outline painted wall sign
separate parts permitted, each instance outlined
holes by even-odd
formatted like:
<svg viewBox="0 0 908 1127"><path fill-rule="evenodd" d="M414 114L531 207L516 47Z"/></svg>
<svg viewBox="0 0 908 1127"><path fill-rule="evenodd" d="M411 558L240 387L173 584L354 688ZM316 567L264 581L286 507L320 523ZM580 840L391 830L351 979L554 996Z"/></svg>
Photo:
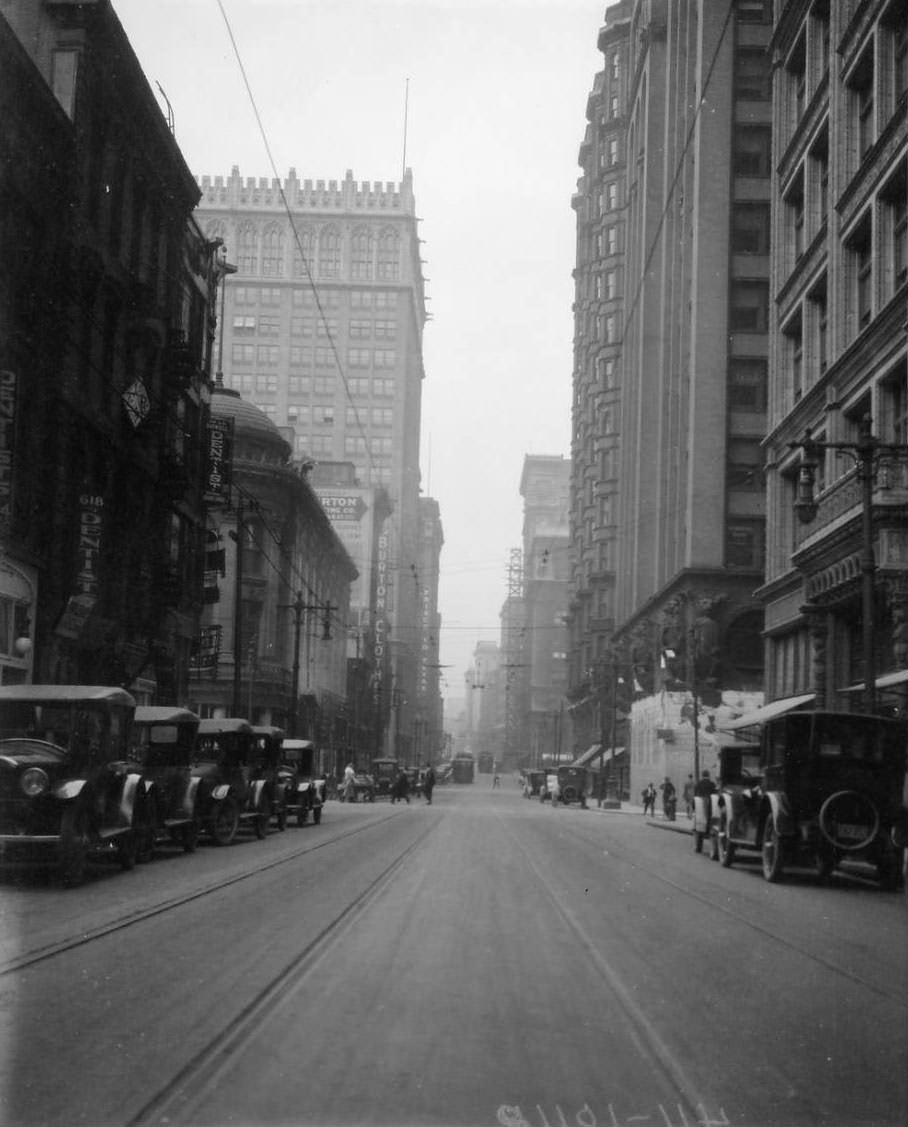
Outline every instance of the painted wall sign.
<svg viewBox="0 0 908 1127"><path fill-rule="evenodd" d="M16 373L10 370L0 370L0 536L7 536L11 528L13 477L18 396L18 378Z"/></svg>
<svg viewBox="0 0 908 1127"><path fill-rule="evenodd" d="M207 459L204 498L207 505L229 504L234 435L234 422L233 418L211 417L207 424Z"/></svg>

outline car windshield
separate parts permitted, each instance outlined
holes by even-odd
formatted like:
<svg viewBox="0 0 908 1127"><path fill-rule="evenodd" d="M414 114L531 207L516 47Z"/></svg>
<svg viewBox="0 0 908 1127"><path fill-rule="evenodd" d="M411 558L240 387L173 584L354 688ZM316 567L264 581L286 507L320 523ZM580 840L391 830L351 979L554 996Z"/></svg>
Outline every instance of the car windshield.
<svg viewBox="0 0 908 1127"><path fill-rule="evenodd" d="M93 707L85 703L26 701L7 701L0 704L0 738L26 738L44 741L71 752L98 752L105 746L109 728L107 708Z"/></svg>

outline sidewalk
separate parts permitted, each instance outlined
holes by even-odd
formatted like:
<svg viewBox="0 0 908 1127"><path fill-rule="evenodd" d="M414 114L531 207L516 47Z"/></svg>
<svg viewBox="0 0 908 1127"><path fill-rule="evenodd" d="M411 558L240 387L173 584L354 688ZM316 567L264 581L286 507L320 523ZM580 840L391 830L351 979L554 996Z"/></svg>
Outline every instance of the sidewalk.
<svg viewBox="0 0 908 1127"><path fill-rule="evenodd" d="M693 821L682 814L678 816L676 821L668 821L660 810L653 815L645 815L647 824L661 829L678 833L688 834L692 833ZM599 807L595 799L588 799L588 809L603 815L635 815L641 818L644 817L642 805L629 802L622 801L619 809Z"/></svg>

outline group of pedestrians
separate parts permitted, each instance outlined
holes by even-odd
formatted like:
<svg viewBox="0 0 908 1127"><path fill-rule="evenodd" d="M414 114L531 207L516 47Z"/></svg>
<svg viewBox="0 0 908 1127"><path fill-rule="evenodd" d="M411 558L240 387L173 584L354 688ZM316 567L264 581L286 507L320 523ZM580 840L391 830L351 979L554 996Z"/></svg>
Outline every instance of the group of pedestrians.
<svg viewBox="0 0 908 1127"><path fill-rule="evenodd" d="M651 781L642 791L643 813L655 816L655 805L658 792L662 794L663 813L666 819L672 821L676 819L677 796L676 787L667 775L658 790ZM690 773L682 791L686 815L689 819L693 818L696 797L707 797L716 792L716 786L711 778L709 770L704 770L696 783Z"/></svg>
<svg viewBox="0 0 908 1127"><path fill-rule="evenodd" d="M410 805L410 779L407 770L399 770L392 786L391 796L392 805L398 801L405 801ZM427 804L432 805L432 796L436 780L434 769L430 764L422 775L421 786L422 792Z"/></svg>

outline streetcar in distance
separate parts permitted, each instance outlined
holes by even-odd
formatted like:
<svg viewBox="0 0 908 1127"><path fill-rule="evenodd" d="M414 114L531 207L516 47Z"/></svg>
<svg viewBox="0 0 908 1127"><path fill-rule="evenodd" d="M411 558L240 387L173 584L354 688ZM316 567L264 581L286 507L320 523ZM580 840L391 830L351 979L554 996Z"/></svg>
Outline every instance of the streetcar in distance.
<svg viewBox="0 0 908 1127"><path fill-rule="evenodd" d="M475 766L475 761L473 755L462 754L454 757L453 762L452 780L456 783L466 784L474 782Z"/></svg>
<svg viewBox="0 0 908 1127"><path fill-rule="evenodd" d="M494 758L492 752L480 752L476 760L476 768L479 774L492 774L494 767Z"/></svg>

